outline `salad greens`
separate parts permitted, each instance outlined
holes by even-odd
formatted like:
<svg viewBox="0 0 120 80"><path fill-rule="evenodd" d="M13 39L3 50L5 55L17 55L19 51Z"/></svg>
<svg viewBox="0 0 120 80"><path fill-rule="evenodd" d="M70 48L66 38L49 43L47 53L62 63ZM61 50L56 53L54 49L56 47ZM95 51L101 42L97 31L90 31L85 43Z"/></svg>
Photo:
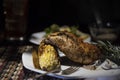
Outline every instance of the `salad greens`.
<svg viewBox="0 0 120 80"><path fill-rule="evenodd" d="M45 30L43 30L47 33L46 34L45 36L49 35L51 33L61 31L67 31L72 33L76 35L76 36L80 36L80 33L79 35L78 30L79 26L60 26L56 24L53 24L49 27L45 28Z"/></svg>

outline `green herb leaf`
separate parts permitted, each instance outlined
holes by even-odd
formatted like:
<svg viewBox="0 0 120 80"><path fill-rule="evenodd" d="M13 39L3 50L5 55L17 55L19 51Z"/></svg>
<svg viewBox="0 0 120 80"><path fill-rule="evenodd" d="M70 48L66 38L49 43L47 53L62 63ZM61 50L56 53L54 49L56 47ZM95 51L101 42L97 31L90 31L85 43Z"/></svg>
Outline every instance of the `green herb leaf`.
<svg viewBox="0 0 120 80"><path fill-rule="evenodd" d="M120 47L112 45L109 41L104 42L102 41L98 41L98 45L101 49L102 52L104 56L103 58L105 58L103 59L107 58L113 61L118 64L120 64Z"/></svg>

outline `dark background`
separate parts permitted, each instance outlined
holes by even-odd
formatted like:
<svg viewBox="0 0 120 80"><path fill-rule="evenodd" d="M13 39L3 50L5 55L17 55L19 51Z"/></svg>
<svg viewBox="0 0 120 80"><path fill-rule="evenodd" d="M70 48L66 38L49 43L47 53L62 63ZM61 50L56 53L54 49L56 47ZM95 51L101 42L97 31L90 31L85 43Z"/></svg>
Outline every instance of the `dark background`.
<svg viewBox="0 0 120 80"><path fill-rule="evenodd" d="M88 24L95 22L95 18L93 9L94 10L98 10L97 11L100 15L103 21L106 22L108 21L118 23L120 22L120 4L119 0L33 0L29 0L29 11L28 22L29 22L28 26L32 28L35 27L36 27L36 30L43 30L44 28L45 27L50 25L54 23L61 25L80 25L80 29L84 30L82 31L87 31L88 28Z"/></svg>
<svg viewBox="0 0 120 80"><path fill-rule="evenodd" d="M27 33L30 34L34 32L41 31L45 29L43 28L50 26L50 25L55 23L59 25L79 25L81 30L85 32L89 32L88 27L88 25L94 22L96 22L95 13L96 10L100 16L102 21L105 22L109 22L120 23L120 1L118 0L28 0L28 4L27 9L28 9L27 16ZM3 31L4 27L4 22L3 7L2 0L0 0L0 31Z"/></svg>

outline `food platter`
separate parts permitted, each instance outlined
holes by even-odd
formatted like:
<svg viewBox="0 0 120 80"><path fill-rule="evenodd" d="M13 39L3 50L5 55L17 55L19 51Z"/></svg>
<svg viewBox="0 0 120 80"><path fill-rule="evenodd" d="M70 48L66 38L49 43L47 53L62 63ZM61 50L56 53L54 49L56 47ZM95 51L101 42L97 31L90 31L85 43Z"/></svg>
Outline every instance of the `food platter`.
<svg viewBox="0 0 120 80"><path fill-rule="evenodd" d="M43 31L41 32L37 32L32 34L29 41L32 43L33 43L37 45L39 45L42 39L43 40L44 39L44 35L47 34ZM84 42L90 42L91 41L91 37L89 35L85 40L84 38ZM86 33L86 35L87 35L87 34Z"/></svg>
<svg viewBox="0 0 120 80"><path fill-rule="evenodd" d="M71 63L71 65L68 65L69 62L73 62L69 60L65 60L68 59L67 57L66 59L64 58L68 56L66 55L67 56L63 55L63 53L58 50L58 54L60 55L60 59L64 59L64 61L61 60L61 71L56 73L49 73L46 75L62 78L94 78L98 77L96 78L103 77L118 76L120 75L120 70L119 66L110 60L106 58L104 61L99 64L96 65L97 64L91 64L96 66L94 67L97 67L93 70L85 68L83 65L78 66L80 67L77 71L73 73L68 75L62 74L62 71L70 67L71 66L77 66L73 64L76 62ZM47 72L39 69L36 69L33 64L32 53L33 52L24 52L22 56L22 59L24 67L30 70L34 71L38 73L45 73ZM45 38L45 34L47 34L43 31L44 32L40 32L34 33L31 35L30 42L36 44L36 45L40 45L40 42ZM82 40L85 42L90 42L91 44L91 37L89 36L86 38ZM117 50L117 48L114 49Z"/></svg>
<svg viewBox="0 0 120 80"><path fill-rule="evenodd" d="M104 70L103 69L97 70L92 70L86 69L82 67L80 67L77 71L69 75L64 75L60 73L62 72L56 73L51 73L47 74L47 75L60 78L90 78L103 77L107 77L119 75L118 76L120 75L120 69L116 69ZM23 66L28 69L35 72L40 73L47 73L45 71L38 69L35 68L33 64L32 57L32 53L30 52L25 52L22 54L22 58ZM61 67L62 71L63 70L67 68L71 66L62 64ZM61 57L63 57L62 55Z"/></svg>

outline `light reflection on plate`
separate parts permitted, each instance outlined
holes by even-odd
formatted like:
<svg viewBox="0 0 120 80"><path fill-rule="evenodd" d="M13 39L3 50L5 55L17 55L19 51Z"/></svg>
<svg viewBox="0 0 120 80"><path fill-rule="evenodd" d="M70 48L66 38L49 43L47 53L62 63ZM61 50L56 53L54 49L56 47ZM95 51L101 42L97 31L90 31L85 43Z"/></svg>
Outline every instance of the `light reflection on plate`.
<svg viewBox="0 0 120 80"><path fill-rule="evenodd" d="M36 44L37 45L41 44L39 43L44 39L44 35L47 34L43 31L44 32L37 32L32 34L30 40L29 39L30 42ZM91 37L89 36L83 41L86 42L90 42L91 41Z"/></svg>
<svg viewBox="0 0 120 80"><path fill-rule="evenodd" d="M47 74L47 75L60 78L65 78L63 79L68 78L94 78L98 77L96 78L103 77L108 77L113 76L120 75L120 69L116 69L106 70L89 70L82 67L80 69L73 73L69 75L62 75L61 72L57 73L51 73ZM38 69L35 69L34 64L33 66L32 56L31 52L25 52L22 54L22 58L23 66L28 69L35 72L40 73L44 73L46 72ZM61 68L63 70L69 67L68 65L63 65L62 63Z"/></svg>
<svg viewBox="0 0 120 80"><path fill-rule="evenodd" d="M36 44L37 45L41 44L40 43L44 38L45 32L35 32L37 33L33 33L31 36L30 41L29 39L30 42Z"/></svg>

